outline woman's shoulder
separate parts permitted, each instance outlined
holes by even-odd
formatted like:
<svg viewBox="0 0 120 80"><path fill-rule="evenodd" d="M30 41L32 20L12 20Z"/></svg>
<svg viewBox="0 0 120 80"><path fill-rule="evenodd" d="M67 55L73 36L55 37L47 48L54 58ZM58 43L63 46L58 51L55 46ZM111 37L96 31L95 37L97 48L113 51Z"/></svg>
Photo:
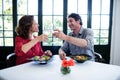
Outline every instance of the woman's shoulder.
<svg viewBox="0 0 120 80"><path fill-rule="evenodd" d="M16 36L15 39L24 39L22 37L18 36Z"/></svg>
<svg viewBox="0 0 120 80"><path fill-rule="evenodd" d="M17 41L25 41L27 39L25 39L20 36L16 36L15 39Z"/></svg>

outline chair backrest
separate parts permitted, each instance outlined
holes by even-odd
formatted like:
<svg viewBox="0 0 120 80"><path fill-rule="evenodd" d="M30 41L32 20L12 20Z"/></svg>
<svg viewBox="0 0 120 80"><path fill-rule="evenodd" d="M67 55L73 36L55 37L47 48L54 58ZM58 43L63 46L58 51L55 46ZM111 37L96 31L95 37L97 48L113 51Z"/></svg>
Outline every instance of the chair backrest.
<svg viewBox="0 0 120 80"><path fill-rule="evenodd" d="M15 66L16 62L16 57L15 53L13 53L9 54L6 58L7 62L7 67Z"/></svg>
<svg viewBox="0 0 120 80"><path fill-rule="evenodd" d="M96 62L100 62L105 63L105 61L100 53L94 52L95 56L95 60Z"/></svg>

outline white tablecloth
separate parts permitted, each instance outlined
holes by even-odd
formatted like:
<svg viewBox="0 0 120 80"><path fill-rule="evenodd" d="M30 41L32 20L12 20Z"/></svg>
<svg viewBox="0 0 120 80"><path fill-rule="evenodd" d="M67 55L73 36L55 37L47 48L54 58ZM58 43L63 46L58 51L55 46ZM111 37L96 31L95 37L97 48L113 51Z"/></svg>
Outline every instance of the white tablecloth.
<svg viewBox="0 0 120 80"><path fill-rule="evenodd" d="M120 80L120 66L118 66L107 64L100 63L91 61L87 61L83 63L75 63L75 66L70 66L71 70L70 74L64 75L60 72L61 62L61 60L60 60L58 55L55 55L50 62L44 65L41 65L34 62L31 62L27 63L17 66L0 70L0 80L4 79L5 80Z"/></svg>

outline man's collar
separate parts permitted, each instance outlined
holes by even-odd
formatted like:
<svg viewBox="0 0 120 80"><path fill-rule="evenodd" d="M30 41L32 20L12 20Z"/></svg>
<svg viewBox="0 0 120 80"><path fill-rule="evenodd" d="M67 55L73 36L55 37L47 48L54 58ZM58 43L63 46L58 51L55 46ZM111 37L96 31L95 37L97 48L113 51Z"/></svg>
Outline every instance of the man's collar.
<svg viewBox="0 0 120 80"><path fill-rule="evenodd" d="M81 27L79 33L79 35L81 35L84 29L82 28L84 27Z"/></svg>
<svg viewBox="0 0 120 80"><path fill-rule="evenodd" d="M79 33L79 35L81 35L84 29L82 28L84 27L81 27ZM72 36L76 36L75 35L72 31Z"/></svg>

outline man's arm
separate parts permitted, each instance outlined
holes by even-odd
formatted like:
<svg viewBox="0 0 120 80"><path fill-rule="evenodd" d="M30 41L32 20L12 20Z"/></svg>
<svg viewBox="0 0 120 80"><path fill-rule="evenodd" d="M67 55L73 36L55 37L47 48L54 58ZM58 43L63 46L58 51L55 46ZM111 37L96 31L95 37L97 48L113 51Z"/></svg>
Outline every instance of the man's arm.
<svg viewBox="0 0 120 80"><path fill-rule="evenodd" d="M58 30L56 31L59 31L53 34L53 35L61 39L73 44L81 47L86 47L89 43L87 42L92 42L93 44L93 31L92 30L88 30L87 33L86 38L85 39L73 37L71 36L65 35L62 31Z"/></svg>
<svg viewBox="0 0 120 80"><path fill-rule="evenodd" d="M87 45L87 40L86 39L76 38L71 36L65 35L62 31L58 30L55 31L58 31L53 34L55 37L62 39L60 40L64 40L75 45L82 47L86 47Z"/></svg>
<svg viewBox="0 0 120 80"><path fill-rule="evenodd" d="M66 35L67 36L63 39L70 43L74 44L74 45L82 47L86 47L87 46L87 42L86 39L77 38Z"/></svg>

